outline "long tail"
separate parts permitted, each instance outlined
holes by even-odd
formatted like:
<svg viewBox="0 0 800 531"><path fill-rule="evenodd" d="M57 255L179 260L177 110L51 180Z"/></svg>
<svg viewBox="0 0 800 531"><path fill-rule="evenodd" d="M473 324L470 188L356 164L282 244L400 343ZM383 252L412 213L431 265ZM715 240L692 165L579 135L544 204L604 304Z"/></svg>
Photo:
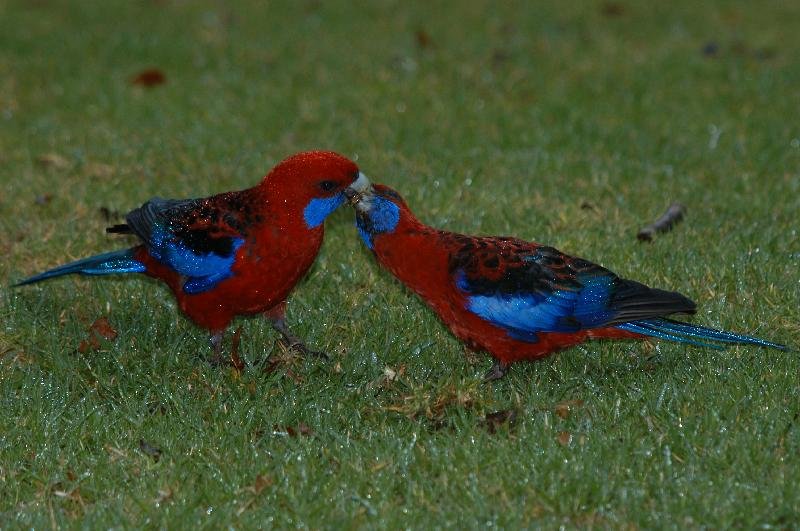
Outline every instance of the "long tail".
<svg viewBox="0 0 800 531"><path fill-rule="evenodd" d="M616 325L617 328L631 332L676 342L718 349L723 349L725 345L734 344L751 344L783 350L788 350L787 346L750 336L732 333L664 318L654 318L628 322Z"/></svg>
<svg viewBox="0 0 800 531"><path fill-rule="evenodd" d="M31 284L52 278L70 274L98 275L128 273L140 273L145 271L145 265L134 258L134 249L126 249L93 256L60 266L18 282L13 287Z"/></svg>

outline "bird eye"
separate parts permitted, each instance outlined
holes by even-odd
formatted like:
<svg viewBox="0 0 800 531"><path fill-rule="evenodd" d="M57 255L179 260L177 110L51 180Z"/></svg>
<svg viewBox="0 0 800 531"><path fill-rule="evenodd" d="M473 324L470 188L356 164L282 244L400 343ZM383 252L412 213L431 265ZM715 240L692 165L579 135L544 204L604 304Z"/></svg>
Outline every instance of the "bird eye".
<svg viewBox="0 0 800 531"><path fill-rule="evenodd" d="M319 183L319 187L325 192L329 192L335 189L338 185L335 181L327 180L326 180Z"/></svg>

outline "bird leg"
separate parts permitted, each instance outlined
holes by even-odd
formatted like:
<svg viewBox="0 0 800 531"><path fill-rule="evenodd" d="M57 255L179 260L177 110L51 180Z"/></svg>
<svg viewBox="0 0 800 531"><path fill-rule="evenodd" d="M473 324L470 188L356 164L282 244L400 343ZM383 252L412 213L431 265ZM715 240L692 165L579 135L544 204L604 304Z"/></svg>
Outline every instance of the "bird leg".
<svg viewBox="0 0 800 531"><path fill-rule="evenodd" d="M312 350L306 346L303 341L289 331L288 327L284 318L280 317L278 318L270 318L273 327L281 336L280 342L287 348L295 350L305 356L312 356L321 358L325 360L329 359L328 355L324 352Z"/></svg>
<svg viewBox="0 0 800 531"><path fill-rule="evenodd" d="M499 360L495 359L491 368L484 376L484 382L489 382L503 378L507 374L509 366L505 363Z"/></svg>
<svg viewBox="0 0 800 531"><path fill-rule="evenodd" d="M222 345L224 337L224 331L220 331L210 335L209 342L213 352L212 356L209 360L209 363L218 367L229 364L222 355Z"/></svg>

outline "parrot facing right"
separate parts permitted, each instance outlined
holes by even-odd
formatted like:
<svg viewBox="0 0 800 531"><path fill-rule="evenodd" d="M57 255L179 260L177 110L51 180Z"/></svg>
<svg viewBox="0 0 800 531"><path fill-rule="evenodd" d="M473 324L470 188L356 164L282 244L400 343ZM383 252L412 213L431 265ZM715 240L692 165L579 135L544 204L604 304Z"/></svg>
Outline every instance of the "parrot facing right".
<svg viewBox="0 0 800 531"><path fill-rule="evenodd" d="M173 292L182 311L199 326L209 331L215 361L220 361L224 334L235 315L264 314L285 343L305 353L320 354L307 349L303 342L289 331L285 319L286 298L313 263L323 240L323 221L345 201L344 188L358 178L360 173L355 163L333 152L311 151L296 154L282 161L255 187L199 199L171 200L155 198L129 213L125 223L108 228L109 233L135 235L141 242L134 247L90 257L70 263L20 281L17 287L68 274L96 275L142 273L164 281Z"/></svg>

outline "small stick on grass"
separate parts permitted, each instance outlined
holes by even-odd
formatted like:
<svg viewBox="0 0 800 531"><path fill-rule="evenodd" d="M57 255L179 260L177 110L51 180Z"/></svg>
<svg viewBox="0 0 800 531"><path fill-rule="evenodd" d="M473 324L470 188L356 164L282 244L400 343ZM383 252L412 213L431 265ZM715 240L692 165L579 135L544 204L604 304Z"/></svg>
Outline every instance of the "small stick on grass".
<svg viewBox="0 0 800 531"><path fill-rule="evenodd" d="M666 212L653 223L645 227L638 232L637 237L640 241L652 241L654 234L658 232L662 233L670 231L676 223L682 220L686 212L686 208L682 203L675 202L669 206Z"/></svg>

